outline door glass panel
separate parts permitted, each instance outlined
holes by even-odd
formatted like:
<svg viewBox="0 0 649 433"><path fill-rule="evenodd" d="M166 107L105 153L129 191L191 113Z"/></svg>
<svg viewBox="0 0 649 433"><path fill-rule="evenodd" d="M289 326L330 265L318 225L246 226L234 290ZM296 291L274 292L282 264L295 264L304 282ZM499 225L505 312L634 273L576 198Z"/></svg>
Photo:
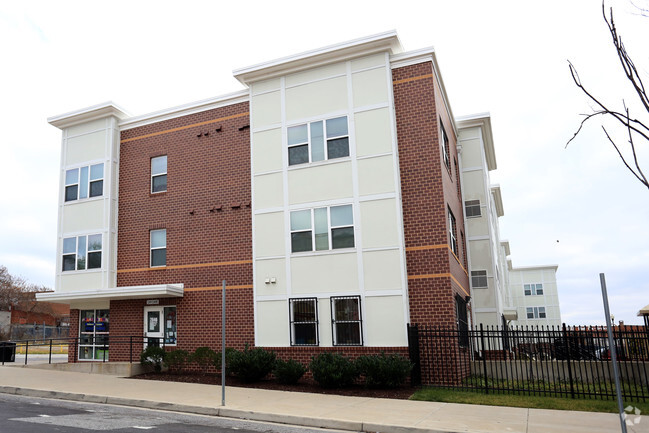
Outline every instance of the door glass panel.
<svg viewBox="0 0 649 433"><path fill-rule="evenodd" d="M160 312L156 311L151 311L147 312L147 332L160 332Z"/></svg>

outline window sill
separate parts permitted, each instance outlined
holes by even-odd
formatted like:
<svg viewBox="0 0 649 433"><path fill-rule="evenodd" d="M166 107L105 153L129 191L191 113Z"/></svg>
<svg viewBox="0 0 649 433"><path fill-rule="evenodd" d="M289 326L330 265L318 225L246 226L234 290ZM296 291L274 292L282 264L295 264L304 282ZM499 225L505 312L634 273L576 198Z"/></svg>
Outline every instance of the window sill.
<svg viewBox="0 0 649 433"><path fill-rule="evenodd" d="M101 200L105 198L103 194L100 196L98 196L81 199L72 200L68 201L64 201L64 205L71 205L84 203L96 201Z"/></svg>
<svg viewBox="0 0 649 433"><path fill-rule="evenodd" d="M328 250L313 251L297 252L292 252L290 257L301 257L316 256L336 254L348 254L358 252L355 246L350 248L343 248Z"/></svg>
<svg viewBox="0 0 649 433"><path fill-rule="evenodd" d="M77 274L94 273L101 272L103 268L95 268L97 269L83 270L79 270L71 271L73 270L67 271L61 271L61 275L73 275Z"/></svg>
<svg viewBox="0 0 649 433"><path fill-rule="evenodd" d="M163 196L167 194L168 190L164 190L166 191L153 192L149 192L149 196L151 197L158 196Z"/></svg>
<svg viewBox="0 0 649 433"><path fill-rule="evenodd" d="M287 165L287 170L291 171L296 170L304 169L328 165L345 162L351 161L351 155L346 157L337 158L326 160L313 162L291 165Z"/></svg>

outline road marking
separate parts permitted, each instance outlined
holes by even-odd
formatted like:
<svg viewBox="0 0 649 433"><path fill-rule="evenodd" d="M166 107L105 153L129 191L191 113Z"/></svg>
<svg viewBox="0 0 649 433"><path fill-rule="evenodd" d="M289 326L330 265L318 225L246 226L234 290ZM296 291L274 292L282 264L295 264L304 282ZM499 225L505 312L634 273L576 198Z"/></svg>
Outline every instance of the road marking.
<svg viewBox="0 0 649 433"><path fill-rule="evenodd" d="M131 428L140 429L146 430L156 428L152 426L134 426Z"/></svg>

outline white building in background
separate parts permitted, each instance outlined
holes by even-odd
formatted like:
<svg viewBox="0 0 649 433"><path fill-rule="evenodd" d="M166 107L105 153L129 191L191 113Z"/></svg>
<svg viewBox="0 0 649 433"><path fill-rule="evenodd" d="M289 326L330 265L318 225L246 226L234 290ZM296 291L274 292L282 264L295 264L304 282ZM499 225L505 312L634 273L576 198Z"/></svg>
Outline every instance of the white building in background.
<svg viewBox="0 0 649 433"><path fill-rule="evenodd" d="M504 213L500 184L491 184L489 172L497 168L490 114L485 113L456 118L458 130L458 152L461 156L462 189L465 211L471 294L473 302L472 321L475 325L500 326L506 323L512 325L561 325L556 278L557 265L512 268L508 257L511 253L509 241L500 238L499 219Z"/></svg>
<svg viewBox="0 0 649 433"><path fill-rule="evenodd" d="M509 268L509 291L518 317L514 324L518 326L561 326L561 321L559 300L556 276L558 265L549 265L545 266L534 266Z"/></svg>

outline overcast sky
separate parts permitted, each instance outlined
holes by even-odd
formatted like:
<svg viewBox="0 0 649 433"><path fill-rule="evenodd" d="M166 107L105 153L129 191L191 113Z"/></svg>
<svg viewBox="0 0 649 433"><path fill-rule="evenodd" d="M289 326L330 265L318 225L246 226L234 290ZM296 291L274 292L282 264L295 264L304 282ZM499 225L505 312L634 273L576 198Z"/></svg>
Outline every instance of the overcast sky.
<svg viewBox="0 0 649 433"><path fill-rule="evenodd" d="M612 314L628 323L641 323L635 313L649 303L649 191L627 173L595 121L566 150L565 145L591 106L571 81L567 60L575 64L585 85L608 101L620 105L623 97L633 109L633 96L624 80L597 0L527 2L515 1L342 1L312 2L257 1L235 2L185 0L181 2L151 1L72 2L68 1L17 1L0 3L0 120L4 137L0 144L0 264L33 283L54 287L57 208L61 132L45 121L49 117L111 100L135 116L240 90L243 86L232 77L232 70L308 50L394 29L406 51L434 46L455 116L491 112L498 169L491 173L493 183L501 184L505 214L500 220L502 238L510 240L513 266L557 264L562 320L569 324L603 324L599 272L606 273ZM606 1L613 6L618 29L649 86L649 18L640 16L629 0ZM649 173L649 152L646 145L640 159Z"/></svg>

